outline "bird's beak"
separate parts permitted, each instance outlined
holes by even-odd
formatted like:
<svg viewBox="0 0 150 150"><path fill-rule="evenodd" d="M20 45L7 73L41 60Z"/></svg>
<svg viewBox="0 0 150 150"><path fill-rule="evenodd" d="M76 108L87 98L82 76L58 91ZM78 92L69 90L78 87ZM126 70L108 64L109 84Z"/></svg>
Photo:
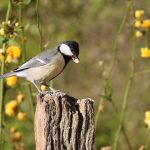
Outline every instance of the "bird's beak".
<svg viewBox="0 0 150 150"><path fill-rule="evenodd" d="M79 63L80 62L78 57L74 55L73 54L72 59L75 63Z"/></svg>

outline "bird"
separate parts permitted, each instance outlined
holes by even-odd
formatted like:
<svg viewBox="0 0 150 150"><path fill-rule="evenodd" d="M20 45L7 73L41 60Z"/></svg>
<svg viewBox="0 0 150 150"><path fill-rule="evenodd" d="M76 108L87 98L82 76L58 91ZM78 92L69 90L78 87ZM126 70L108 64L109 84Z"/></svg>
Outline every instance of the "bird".
<svg viewBox="0 0 150 150"><path fill-rule="evenodd" d="M71 40L67 41L65 41L61 43L57 46L44 51L36 56L30 59L24 63L16 69L12 71L1 76L0 75L0 79L1 79L13 76L21 77L25 78L33 84L38 91L38 92L42 94L43 93L38 86L39 83L45 83L52 80L53 79L59 75L66 67L68 63L72 60L76 63L79 63L79 46L78 42Z"/></svg>

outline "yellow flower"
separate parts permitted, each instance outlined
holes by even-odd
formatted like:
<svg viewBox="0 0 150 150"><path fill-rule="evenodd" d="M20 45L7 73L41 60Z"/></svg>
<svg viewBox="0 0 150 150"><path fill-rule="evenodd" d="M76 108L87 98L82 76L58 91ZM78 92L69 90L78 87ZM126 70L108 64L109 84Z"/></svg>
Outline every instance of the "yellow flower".
<svg viewBox="0 0 150 150"><path fill-rule="evenodd" d="M105 108L103 104L100 104L98 108L99 112L104 112L105 110Z"/></svg>
<svg viewBox="0 0 150 150"><path fill-rule="evenodd" d="M41 87L40 87L42 91L46 91L47 87L46 85L41 85Z"/></svg>
<svg viewBox="0 0 150 150"><path fill-rule="evenodd" d="M150 19L145 19L147 20L143 20L142 27L145 29L150 29Z"/></svg>
<svg viewBox="0 0 150 150"><path fill-rule="evenodd" d="M20 121L24 120L26 116L26 113L22 112L19 112L17 115L17 119Z"/></svg>
<svg viewBox="0 0 150 150"><path fill-rule="evenodd" d="M146 111L145 113L145 117L144 122L149 128L150 126L150 111Z"/></svg>
<svg viewBox="0 0 150 150"><path fill-rule="evenodd" d="M4 57L2 53L0 53L0 59L2 59Z"/></svg>
<svg viewBox="0 0 150 150"><path fill-rule="evenodd" d="M11 127L10 129L10 133L15 133L17 131L16 127Z"/></svg>
<svg viewBox="0 0 150 150"><path fill-rule="evenodd" d="M136 28L140 28L142 24L141 21L137 20L136 20L134 24L134 25Z"/></svg>
<svg viewBox="0 0 150 150"><path fill-rule="evenodd" d="M5 33L4 28L0 28L0 34L2 37Z"/></svg>
<svg viewBox="0 0 150 150"><path fill-rule="evenodd" d="M18 27L19 25L18 21L17 23L16 21L15 26Z"/></svg>
<svg viewBox="0 0 150 150"><path fill-rule="evenodd" d="M15 150L25 150L24 146L25 145L21 143L17 143L15 146Z"/></svg>
<svg viewBox="0 0 150 150"><path fill-rule="evenodd" d="M5 61L5 63L11 63L13 59L12 55L7 55Z"/></svg>
<svg viewBox="0 0 150 150"><path fill-rule="evenodd" d="M19 92L16 97L17 102L19 103L23 102L24 98L24 94L21 92Z"/></svg>
<svg viewBox="0 0 150 150"><path fill-rule="evenodd" d="M6 84L11 87L15 86L17 84L18 78L15 76L10 77L6 78Z"/></svg>
<svg viewBox="0 0 150 150"><path fill-rule="evenodd" d="M144 10L136 10L135 13L135 18L142 18L140 17L144 16Z"/></svg>
<svg viewBox="0 0 150 150"><path fill-rule="evenodd" d="M104 66L104 62L100 60L98 63L99 66L102 67Z"/></svg>
<svg viewBox="0 0 150 150"><path fill-rule="evenodd" d="M17 101L15 100L13 100L11 101L6 104L6 108L10 107L11 108L13 109L17 107Z"/></svg>
<svg viewBox="0 0 150 150"><path fill-rule="evenodd" d="M143 33L140 31L136 31L135 34L136 37L139 38L143 36Z"/></svg>
<svg viewBox="0 0 150 150"><path fill-rule="evenodd" d="M10 137L12 142L18 142L22 139L22 135L21 132L18 131L12 134L11 135Z"/></svg>
<svg viewBox="0 0 150 150"><path fill-rule="evenodd" d="M16 116L15 115L15 111L13 109L7 108L6 110L5 108L5 113L10 117Z"/></svg>
<svg viewBox="0 0 150 150"><path fill-rule="evenodd" d="M149 50L146 46L145 48L141 48L141 57L148 58L150 58L150 48Z"/></svg>
<svg viewBox="0 0 150 150"><path fill-rule="evenodd" d="M142 145L141 144L138 150L145 150L145 147Z"/></svg>
<svg viewBox="0 0 150 150"><path fill-rule="evenodd" d="M20 58L21 54L21 49L15 46L11 46L7 48L6 53L11 56L13 57L11 58L17 58L15 59Z"/></svg>
<svg viewBox="0 0 150 150"><path fill-rule="evenodd" d="M7 24L10 25L11 21L9 20L8 19Z"/></svg>
<svg viewBox="0 0 150 150"><path fill-rule="evenodd" d="M13 100L9 102L5 105L5 113L9 116L11 117L15 115L17 111L17 101L15 100Z"/></svg>

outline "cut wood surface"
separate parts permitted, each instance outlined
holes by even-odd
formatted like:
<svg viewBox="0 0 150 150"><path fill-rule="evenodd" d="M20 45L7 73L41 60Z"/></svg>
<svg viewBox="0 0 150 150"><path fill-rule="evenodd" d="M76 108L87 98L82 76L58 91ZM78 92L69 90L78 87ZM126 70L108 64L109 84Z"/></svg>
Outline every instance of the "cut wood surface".
<svg viewBox="0 0 150 150"><path fill-rule="evenodd" d="M36 150L93 150L94 148L94 117L93 100L89 98L85 99L77 99L60 92L53 92L55 93L51 93L43 95L39 95L37 98L37 102L35 116L35 134Z"/></svg>

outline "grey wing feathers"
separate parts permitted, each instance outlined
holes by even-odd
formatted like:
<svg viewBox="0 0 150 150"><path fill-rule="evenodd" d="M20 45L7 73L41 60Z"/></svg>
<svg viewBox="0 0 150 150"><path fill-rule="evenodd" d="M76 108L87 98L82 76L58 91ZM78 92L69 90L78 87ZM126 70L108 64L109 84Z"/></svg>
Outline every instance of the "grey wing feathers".
<svg viewBox="0 0 150 150"><path fill-rule="evenodd" d="M46 64L51 61L53 56L57 54L57 52L56 48L52 49L49 49L34 57L29 60L20 66L18 69L14 70L15 72L23 70L34 67L38 67Z"/></svg>

